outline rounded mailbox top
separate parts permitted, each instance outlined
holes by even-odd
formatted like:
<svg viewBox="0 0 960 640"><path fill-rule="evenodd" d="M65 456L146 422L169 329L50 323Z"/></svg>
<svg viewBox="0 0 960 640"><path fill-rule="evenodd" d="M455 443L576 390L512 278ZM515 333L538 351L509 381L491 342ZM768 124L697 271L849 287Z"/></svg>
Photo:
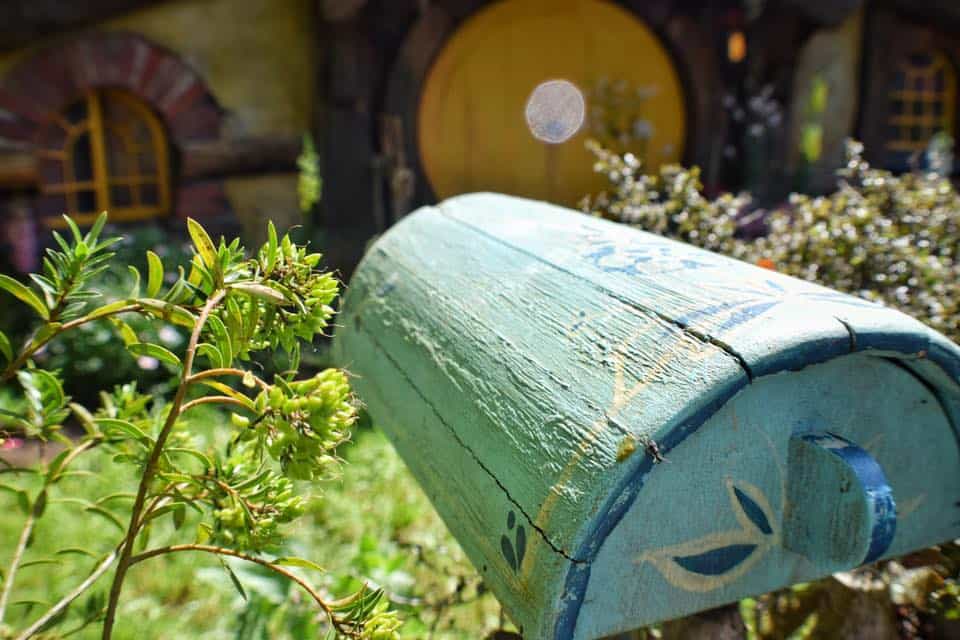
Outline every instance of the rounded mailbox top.
<svg viewBox="0 0 960 640"><path fill-rule="evenodd" d="M336 344L341 363L354 371L357 390L429 493L442 516L508 611L531 637L593 637L711 606L787 584L798 577L822 575L947 532L942 526L894 521L894 503L936 513L947 496L920 495L920 480L889 469L893 453L925 445L938 464L960 466L952 426L959 418L960 350L941 335L895 310L671 240L548 204L494 194L470 194L413 213L382 237L359 265L344 303ZM834 500L818 499L804 488L816 486L818 494L846 487ZM882 427L884 441L873 444L870 429ZM614 593L633 602L609 603Z"/></svg>

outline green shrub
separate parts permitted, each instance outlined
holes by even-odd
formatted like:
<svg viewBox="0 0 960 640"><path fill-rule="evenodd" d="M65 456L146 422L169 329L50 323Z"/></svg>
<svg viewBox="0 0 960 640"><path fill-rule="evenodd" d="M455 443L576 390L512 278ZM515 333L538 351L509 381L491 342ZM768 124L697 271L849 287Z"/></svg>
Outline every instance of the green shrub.
<svg viewBox="0 0 960 640"><path fill-rule="evenodd" d="M766 217L767 234L755 240L737 238L737 217L750 202L749 197L726 194L712 201L703 195L698 168L684 169L675 165L662 166L657 175L644 175L642 166L627 154L622 157L591 144L597 157L596 170L610 178L611 190L585 199L581 206L585 211L732 256L902 310L960 342L960 269L955 259L960 236L960 197L950 180L932 172L897 175L871 167L862 156L862 144L850 140L847 145L846 165L838 173L837 191L823 197L792 194L789 205L774 210Z"/></svg>

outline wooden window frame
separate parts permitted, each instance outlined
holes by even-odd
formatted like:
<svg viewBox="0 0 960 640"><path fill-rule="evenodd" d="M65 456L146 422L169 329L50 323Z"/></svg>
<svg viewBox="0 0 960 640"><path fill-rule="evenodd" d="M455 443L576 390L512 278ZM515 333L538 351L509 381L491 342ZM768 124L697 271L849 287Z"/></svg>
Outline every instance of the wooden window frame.
<svg viewBox="0 0 960 640"><path fill-rule="evenodd" d="M170 212L171 198L168 142L162 123L146 104L126 90L111 88L95 88L86 91L74 104L82 100L86 106L86 117L78 123L71 123L61 112L55 115L52 123L66 131L66 138L61 149L41 149L36 153L46 159L59 160L63 169L62 182L42 182L40 191L44 195L61 195L66 201L68 215L80 225L91 224L102 211L109 211L111 222L130 222L165 216ZM135 172L129 175L112 175L108 160L107 141L109 135L117 135L117 131L107 132L104 121L104 104L108 101L121 105L130 111L134 119L146 125L150 139L149 144L134 142L122 132L124 150L128 153L152 152L155 169L151 172L142 171L138 164ZM83 134L89 134L92 176L90 180L79 181L75 179L73 162L75 145ZM136 187L145 184L155 184L157 189L157 204L142 203L140 188L131 188L131 205L114 205L111 195L111 187L118 185ZM82 191L93 191L96 202L94 211L79 211L78 193ZM47 218L44 223L51 227L63 227L67 224L61 217Z"/></svg>
<svg viewBox="0 0 960 640"><path fill-rule="evenodd" d="M953 136L956 113L956 96L957 72L948 57L942 51L923 51L918 54L931 56L931 64L922 68L911 63L909 58L901 60L896 73L903 74L903 88L889 88L887 125L896 129L898 133L896 138L887 138L884 144L886 151L897 153L916 153L925 151L931 137L941 130ZM910 130L915 128L921 128L925 133L925 139L915 139ZM941 71L944 79L943 88L937 89L934 82ZM901 113L894 113L893 106L897 102L903 107ZM924 90L916 89L917 81L922 81ZM941 106L940 115L935 113L936 104ZM920 114L914 113L919 104Z"/></svg>

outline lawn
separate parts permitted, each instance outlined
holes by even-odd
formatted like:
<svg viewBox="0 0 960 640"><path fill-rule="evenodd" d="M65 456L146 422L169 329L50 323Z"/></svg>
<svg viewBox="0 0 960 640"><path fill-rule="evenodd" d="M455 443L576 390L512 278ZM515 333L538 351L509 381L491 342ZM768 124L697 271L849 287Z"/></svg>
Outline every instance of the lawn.
<svg viewBox="0 0 960 640"><path fill-rule="evenodd" d="M485 593L474 570L384 436L370 426L361 426L341 452L346 460L341 478L310 487L316 494L309 515L296 524L281 555L299 555L322 565L326 571L296 569L332 597L349 592L365 581L384 587L405 620L402 636L412 638L461 639L483 637L501 625L501 608L489 593ZM243 587L246 599L239 593L217 559L200 554L177 554L158 558L134 568L126 586L115 637L122 640L183 637L252 639L313 637L322 619L291 584L239 561L231 564ZM43 602L52 602L80 581L120 538L120 528L108 517L75 502L48 509L38 525L17 580L9 619L16 629L39 615ZM130 466L114 464L104 456L93 454L79 467L84 473L64 481L55 499L81 495L91 502L136 489ZM11 493L0 492L0 566L6 567L20 533L24 517ZM80 628L85 612L101 605L109 584L109 574L100 580L94 594L76 601L60 631L75 638L98 638L99 625ZM212 410L194 414L192 426L211 437L228 432L222 415ZM168 517L151 532L151 546L159 546L174 533ZM125 499L119 495L100 504L108 511ZM183 527L197 526L188 518Z"/></svg>

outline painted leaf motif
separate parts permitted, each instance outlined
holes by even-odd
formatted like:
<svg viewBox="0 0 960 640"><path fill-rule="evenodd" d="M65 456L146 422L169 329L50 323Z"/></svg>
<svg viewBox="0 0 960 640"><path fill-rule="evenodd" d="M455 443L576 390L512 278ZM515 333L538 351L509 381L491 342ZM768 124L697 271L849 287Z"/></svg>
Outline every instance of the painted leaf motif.
<svg viewBox="0 0 960 640"><path fill-rule="evenodd" d="M516 538L516 552L517 558L516 558L518 567L522 564L526 551L526 536L524 526L517 527Z"/></svg>
<svg viewBox="0 0 960 640"><path fill-rule="evenodd" d="M756 549L758 545L750 544L736 544L718 548L699 554L688 556L674 556L672 560L686 570L695 573L714 576L724 574L744 562Z"/></svg>
<svg viewBox="0 0 960 640"><path fill-rule="evenodd" d="M518 565L512 544L506 535L501 535L501 550L506 560L513 570L517 570Z"/></svg>
<svg viewBox="0 0 960 640"><path fill-rule="evenodd" d="M744 513L749 519L760 531L766 535L771 535L773 531L766 515L759 505L751 498L737 487L733 487L734 493Z"/></svg>

